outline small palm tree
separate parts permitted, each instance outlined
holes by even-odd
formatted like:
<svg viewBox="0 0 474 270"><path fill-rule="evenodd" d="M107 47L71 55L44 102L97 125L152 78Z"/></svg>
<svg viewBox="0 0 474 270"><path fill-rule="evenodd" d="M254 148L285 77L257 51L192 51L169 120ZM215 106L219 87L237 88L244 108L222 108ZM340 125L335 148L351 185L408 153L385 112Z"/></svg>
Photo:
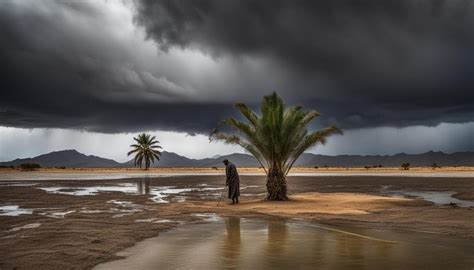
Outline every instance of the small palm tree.
<svg viewBox="0 0 474 270"><path fill-rule="evenodd" d="M247 122L242 122L232 118L226 120L221 123L232 128L234 132L230 134L220 132L217 127L210 135L210 140L221 140L227 143L239 145L252 154L264 169L267 176L267 200L287 200L287 190L286 177L292 167L296 161L303 152L319 143L324 145L327 137L333 134L342 134L342 131L335 126L331 126L321 130L308 133L308 124L320 114L315 111L304 111L302 106L296 106L287 108L280 97L275 92L271 95L263 97L261 108L261 115L258 115L247 106L240 103L235 105L247 120Z"/></svg>
<svg viewBox="0 0 474 270"><path fill-rule="evenodd" d="M138 166L141 168L144 161L145 163L145 171L149 168L151 163L154 163L154 159L159 160L159 157L162 153L156 149L161 149L162 147L156 144L160 142L154 139L157 137L147 134L143 133L133 138L137 143L129 146L135 149L128 152L127 155L135 154L134 162L134 166Z"/></svg>

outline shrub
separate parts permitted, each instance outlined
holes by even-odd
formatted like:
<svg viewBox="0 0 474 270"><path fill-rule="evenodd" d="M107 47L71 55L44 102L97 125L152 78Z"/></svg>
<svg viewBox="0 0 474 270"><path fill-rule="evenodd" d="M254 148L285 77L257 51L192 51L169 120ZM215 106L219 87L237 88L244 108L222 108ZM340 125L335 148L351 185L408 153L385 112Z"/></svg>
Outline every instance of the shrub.
<svg viewBox="0 0 474 270"><path fill-rule="evenodd" d="M36 170L37 169L41 168L41 166L39 164L35 163L24 163L19 166L21 170L28 171Z"/></svg>
<svg viewBox="0 0 474 270"><path fill-rule="evenodd" d="M409 170L410 164L411 163L405 162L407 163L402 163L401 166L402 169L405 170Z"/></svg>

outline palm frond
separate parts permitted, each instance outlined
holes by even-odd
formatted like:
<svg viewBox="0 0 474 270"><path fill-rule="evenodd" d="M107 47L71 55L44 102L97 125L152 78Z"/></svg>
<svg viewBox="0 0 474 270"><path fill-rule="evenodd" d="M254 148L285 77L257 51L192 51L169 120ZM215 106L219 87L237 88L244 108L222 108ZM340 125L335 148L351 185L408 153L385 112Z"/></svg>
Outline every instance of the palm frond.
<svg viewBox="0 0 474 270"><path fill-rule="evenodd" d="M261 115L258 115L250 109L247 105L240 103L236 104L236 107L245 118L247 122L242 122L232 118L222 121L218 126L209 136L210 141L222 141L227 144L233 144L241 146L248 152L254 156L267 173L270 168L275 168L281 171L286 176L294 163L303 152L319 143L324 145L327 137L336 134L342 134L341 130L334 126L310 133L308 131L308 127L311 121L320 115L317 111L304 111L302 106L286 107L282 99L275 92L270 95L263 98L261 106ZM224 126L230 127L234 132L229 133L222 133L219 129Z"/></svg>
<svg viewBox="0 0 474 270"><path fill-rule="evenodd" d="M128 155L135 154L134 161L134 166L138 166L142 168L144 162L145 164L146 171L150 166L151 163L154 163L155 159L158 160L161 153L158 149L162 149L161 145L156 145L160 142L156 138L156 136L152 136L149 134L142 133L132 139L137 143L129 146L135 149L133 149L126 154Z"/></svg>

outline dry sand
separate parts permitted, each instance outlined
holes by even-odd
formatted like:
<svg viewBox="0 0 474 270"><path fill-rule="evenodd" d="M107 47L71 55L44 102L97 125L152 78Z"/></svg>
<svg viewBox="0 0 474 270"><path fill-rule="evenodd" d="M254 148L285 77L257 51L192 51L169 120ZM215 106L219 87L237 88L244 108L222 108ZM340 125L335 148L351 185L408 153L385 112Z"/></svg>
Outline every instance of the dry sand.
<svg viewBox="0 0 474 270"><path fill-rule="evenodd" d="M141 179L94 181L59 181L17 182L12 185L0 184L0 196L2 204L18 205L22 208L33 210L33 214L13 217L0 216L0 269L80 269L89 268L101 262L117 259L115 253L144 239L152 237L181 223L202 222L205 216L194 215L198 213L214 213L225 216L235 215L249 217L271 216L285 218L298 218L316 221L320 223L407 230L446 234L466 238L474 238L474 208L454 207L447 205L436 205L430 202L411 198L387 196L387 191L405 189L427 191L455 191L458 197L472 198L474 194L474 178L360 177L288 177L291 201L285 202L269 202L263 200L265 191L264 176L242 176L242 196L240 205L229 205L226 200L217 205L217 199L207 195L222 191L193 191L185 193L186 201L178 203L184 194L169 195L168 199L173 203L161 204L153 202L147 194L134 195L117 192L102 192L97 195L81 196L48 193L37 187L65 187L72 189L86 186L113 185L124 183L143 183ZM187 176L183 177L166 177L149 180L151 190L157 186L175 186L181 188L199 187L206 183L208 188L222 186L222 176ZM130 211L130 206L113 204L113 200L131 202L138 211ZM45 216L56 212L64 213L63 219L60 214L54 218ZM21 186L32 182L36 186Z"/></svg>

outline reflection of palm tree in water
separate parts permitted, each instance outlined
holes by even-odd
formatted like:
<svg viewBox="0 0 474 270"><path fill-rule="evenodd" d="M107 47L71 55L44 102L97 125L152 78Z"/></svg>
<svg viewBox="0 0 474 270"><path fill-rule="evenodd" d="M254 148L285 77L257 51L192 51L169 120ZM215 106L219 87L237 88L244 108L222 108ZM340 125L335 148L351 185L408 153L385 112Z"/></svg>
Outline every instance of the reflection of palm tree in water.
<svg viewBox="0 0 474 270"><path fill-rule="evenodd" d="M238 267L240 258L241 244L240 218L236 217L229 217L225 219L226 231L227 236L224 240L221 249L222 253L220 257L223 261L222 266L231 268Z"/></svg>
<svg viewBox="0 0 474 270"><path fill-rule="evenodd" d="M144 178L137 180L137 192L140 194L149 194L150 192L150 179Z"/></svg>
<svg viewBox="0 0 474 270"><path fill-rule="evenodd" d="M287 245L288 230L287 225L285 221L277 220L269 220L267 226L267 246L265 250L265 258L267 266L271 266L277 268L282 268L291 267L291 265L282 265L284 262L278 259L280 258L284 258L285 256Z"/></svg>

